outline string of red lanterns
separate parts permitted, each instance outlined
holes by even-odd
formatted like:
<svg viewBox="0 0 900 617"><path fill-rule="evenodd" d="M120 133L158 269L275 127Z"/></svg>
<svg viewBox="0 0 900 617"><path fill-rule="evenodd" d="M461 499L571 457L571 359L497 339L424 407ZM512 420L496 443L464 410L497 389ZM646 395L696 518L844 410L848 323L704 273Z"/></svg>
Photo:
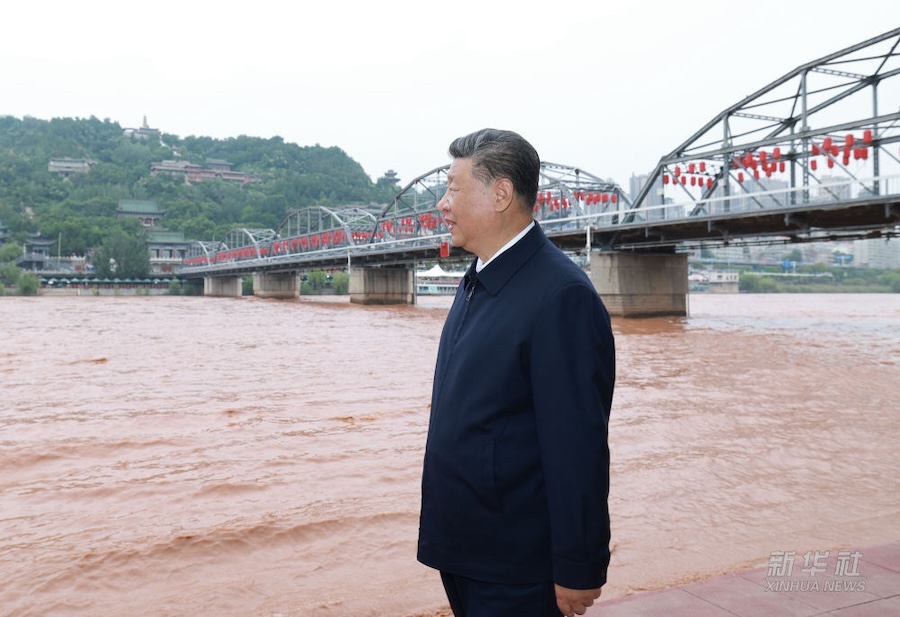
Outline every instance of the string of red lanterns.
<svg viewBox="0 0 900 617"><path fill-rule="evenodd" d="M572 206L572 202L568 197L554 196L551 191L543 192L538 192L536 203L533 209L537 212L541 207L547 206L550 211L557 211L566 209ZM595 193L582 191L572 193L574 200L582 203L586 206L591 206L599 204L616 204L618 201L618 194L614 192L610 193Z"/></svg>
<svg viewBox="0 0 900 617"><path fill-rule="evenodd" d="M835 160L842 154L841 161L845 167L850 164L850 160L868 160L869 150L873 141L873 130L867 129L863 131L861 146L853 134L844 135L842 146L835 142L834 138L828 136L824 138L821 144L811 144L810 156L827 156L827 167L834 168ZM738 170L737 180L742 183L745 178L744 171L751 173L755 179L760 179L762 174L769 178L775 173L784 173L787 169L786 162L783 158L781 147L776 147L770 152L763 150L756 152L746 152L743 156L735 157L731 160L731 165L734 170ZM714 182L712 177L700 177L696 174L704 174L706 170L706 163L702 161L698 163L689 162L684 170L678 165L674 166L672 173L663 175L663 184L686 185L711 188ZM817 170L819 166L815 158L809 161L810 170Z"/></svg>

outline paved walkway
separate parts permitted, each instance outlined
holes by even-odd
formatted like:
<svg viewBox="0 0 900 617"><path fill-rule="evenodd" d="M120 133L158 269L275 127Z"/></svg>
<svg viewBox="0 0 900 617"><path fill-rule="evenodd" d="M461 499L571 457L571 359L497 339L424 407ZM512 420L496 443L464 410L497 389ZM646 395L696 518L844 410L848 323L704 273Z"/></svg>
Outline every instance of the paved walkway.
<svg viewBox="0 0 900 617"><path fill-rule="evenodd" d="M803 617L826 616L849 617L900 617L900 542L847 552L832 551L827 555L812 555L805 564L803 555L772 557L768 566L734 573L663 590L642 593L597 604L588 610L587 617Z"/></svg>

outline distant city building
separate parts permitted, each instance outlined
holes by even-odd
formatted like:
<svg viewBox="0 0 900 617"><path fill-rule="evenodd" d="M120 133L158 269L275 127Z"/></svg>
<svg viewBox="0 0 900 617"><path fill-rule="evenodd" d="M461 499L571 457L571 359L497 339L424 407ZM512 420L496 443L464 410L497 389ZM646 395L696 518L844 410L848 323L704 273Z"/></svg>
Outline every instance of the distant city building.
<svg viewBox="0 0 900 617"><path fill-rule="evenodd" d="M821 176L820 183L815 188L811 190L811 198L815 201L844 201L851 198L851 184L846 177L828 176Z"/></svg>
<svg viewBox="0 0 900 617"><path fill-rule="evenodd" d="M185 161L167 160L151 163L150 167L151 175L155 176L161 173L183 177L186 183L219 179L224 181L244 184L261 180L258 176L235 171L231 169L233 165L227 161L219 159L207 159L205 166Z"/></svg>
<svg viewBox="0 0 900 617"><path fill-rule="evenodd" d="M629 182L630 198L632 202L636 201L637 197L649 180L649 174L644 174L638 175L632 174ZM646 198L645 204L649 206L657 206L663 204L663 186L661 176L659 177L649 192Z"/></svg>
<svg viewBox="0 0 900 617"><path fill-rule="evenodd" d="M144 227L154 227L159 225L165 211L159 209L158 205L155 201L123 199L119 201L118 206L116 211L117 219L130 218L138 218Z"/></svg>
<svg viewBox="0 0 900 617"><path fill-rule="evenodd" d="M739 293L739 272L729 270L725 271L719 270L713 270L708 273L708 291L715 293Z"/></svg>
<svg viewBox="0 0 900 617"><path fill-rule="evenodd" d="M64 178L68 178L74 174L81 174L88 173L90 168L97 163L89 159L55 158L51 158L48 164L48 171L59 175Z"/></svg>
<svg viewBox="0 0 900 617"><path fill-rule="evenodd" d="M860 240L853 243L853 262L855 266L882 269L889 269L900 268L900 239L872 239Z"/></svg>

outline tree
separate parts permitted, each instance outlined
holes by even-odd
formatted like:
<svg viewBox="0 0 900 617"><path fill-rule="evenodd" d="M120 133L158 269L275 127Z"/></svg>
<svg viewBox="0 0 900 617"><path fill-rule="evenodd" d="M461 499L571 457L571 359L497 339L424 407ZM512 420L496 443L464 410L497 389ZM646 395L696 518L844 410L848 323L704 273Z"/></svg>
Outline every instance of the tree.
<svg viewBox="0 0 900 617"><path fill-rule="evenodd" d="M334 294L341 295L346 295L349 290L349 275L344 272L338 272L333 275L332 284L332 290Z"/></svg>
<svg viewBox="0 0 900 617"><path fill-rule="evenodd" d="M8 242L0 246L0 264L7 262L12 262L23 254L23 246L15 242Z"/></svg>
<svg viewBox="0 0 900 617"><path fill-rule="evenodd" d="M327 279L327 275L325 271L318 270L308 273L307 280L311 289L313 294L321 294L325 287L325 283Z"/></svg>
<svg viewBox="0 0 900 617"><path fill-rule="evenodd" d="M803 261L803 256L802 251L798 248L794 248L791 252L784 256L783 261L797 262L798 263Z"/></svg>
<svg viewBox="0 0 900 617"><path fill-rule="evenodd" d="M756 274L748 273L741 273L740 277L739 288L741 292L754 293L767 293L777 291L777 284L771 278L767 278Z"/></svg>
<svg viewBox="0 0 900 617"><path fill-rule="evenodd" d="M13 263L0 263L0 289L4 286L16 286L22 273L21 269Z"/></svg>
<svg viewBox="0 0 900 617"><path fill-rule="evenodd" d="M27 272L20 275L17 287L17 294L27 296L36 295L40 285L40 279L35 273Z"/></svg>
<svg viewBox="0 0 900 617"><path fill-rule="evenodd" d="M144 278L148 276L150 268L149 253L144 233L130 234L123 229L117 226L105 239L98 256L95 261L95 265L98 276L108 278Z"/></svg>

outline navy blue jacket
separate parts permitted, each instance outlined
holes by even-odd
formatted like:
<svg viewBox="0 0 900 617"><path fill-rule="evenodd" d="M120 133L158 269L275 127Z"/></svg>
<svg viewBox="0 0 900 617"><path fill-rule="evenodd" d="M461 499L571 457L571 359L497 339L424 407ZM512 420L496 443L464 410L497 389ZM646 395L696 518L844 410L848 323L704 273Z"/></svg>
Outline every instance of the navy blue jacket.
<svg viewBox="0 0 900 617"><path fill-rule="evenodd" d="M474 262L461 282L441 336L434 379L430 420L424 460L418 560L439 570L484 581L509 584L553 581L574 589L594 589L605 583L610 539L608 505L609 474L608 423L615 376L614 341L607 312L588 277L546 237L538 225L476 275Z"/></svg>

